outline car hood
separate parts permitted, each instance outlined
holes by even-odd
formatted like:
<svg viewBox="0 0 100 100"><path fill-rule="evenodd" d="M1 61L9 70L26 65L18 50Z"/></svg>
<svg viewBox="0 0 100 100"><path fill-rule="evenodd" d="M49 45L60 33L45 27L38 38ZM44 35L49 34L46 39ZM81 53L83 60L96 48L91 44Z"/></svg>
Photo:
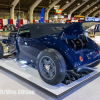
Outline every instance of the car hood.
<svg viewBox="0 0 100 100"><path fill-rule="evenodd" d="M88 21L90 22L87 21L85 22L80 22L74 23L65 28L61 33L61 36L64 32L66 35L75 35L84 34L85 31L95 25L96 25L100 24L100 22L98 22L90 21L92 22Z"/></svg>

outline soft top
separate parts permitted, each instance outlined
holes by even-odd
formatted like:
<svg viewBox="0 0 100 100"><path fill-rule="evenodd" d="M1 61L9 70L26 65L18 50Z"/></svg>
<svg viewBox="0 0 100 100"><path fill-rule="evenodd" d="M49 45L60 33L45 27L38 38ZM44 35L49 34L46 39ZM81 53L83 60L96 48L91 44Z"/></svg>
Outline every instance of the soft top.
<svg viewBox="0 0 100 100"><path fill-rule="evenodd" d="M69 24L55 23L34 23L30 24L27 24L20 27L21 28L29 28L32 38L38 38L43 37L43 36L57 33L62 33L60 32L64 31L59 29L62 28L67 28L65 27L69 26ZM55 30L54 28L58 28L59 30Z"/></svg>

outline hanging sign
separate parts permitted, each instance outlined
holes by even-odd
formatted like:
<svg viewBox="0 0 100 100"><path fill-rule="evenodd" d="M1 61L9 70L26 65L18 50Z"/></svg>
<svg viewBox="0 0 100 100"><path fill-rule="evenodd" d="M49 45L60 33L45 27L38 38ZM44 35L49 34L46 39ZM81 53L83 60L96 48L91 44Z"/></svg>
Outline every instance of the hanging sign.
<svg viewBox="0 0 100 100"><path fill-rule="evenodd" d="M55 5L57 6L54 6L55 11L56 10L60 8L60 5Z"/></svg>
<svg viewBox="0 0 100 100"><path fill-rule="evenodd" d="M55 13L58 14L62 14L62 9L57 9Z"/></svg>

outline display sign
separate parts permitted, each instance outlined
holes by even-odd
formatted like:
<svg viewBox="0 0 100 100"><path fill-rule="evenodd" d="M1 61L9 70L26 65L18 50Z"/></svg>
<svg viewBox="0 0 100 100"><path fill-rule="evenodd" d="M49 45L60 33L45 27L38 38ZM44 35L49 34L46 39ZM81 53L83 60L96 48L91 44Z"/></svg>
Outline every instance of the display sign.
<svg viewBox="0 0 100 100"><path fill-rule="evenodd" d="M76 15L73 17L86 17L84 16Z"/></svg>
<svg viewBox="0 0 100 100"><path fill-rule="evenodd" d="M56 14L62 14L62 9L57 9L56 12Z"/></svg>
<svg viewBox="0 0 100 100"><path fill-rule="evenodd" d="M85 16L77 15L76 15L73 17L77 19L75 20L85 20Z"/></svg>
<svg viewBox="0 0 100 100"><path fill-rule="evenodd" d="M55 5L57 6L54 6L55 11L56 10L60 8L60 5Z"/></svg>
<svg viewBox="0 0 100 100"><path fill-rule="evenodd" d="M86 21L95 21L95 17L88 17L87 16Z"/></svg>
<svg viewBox="0 0 100 100"><path fill-rule="evenodd" d="M100 18L95 18L95 21L100 21Z"/></svg>
<svg viewBox="0 0 100 100"><path fill-rule="evenodd" d="M84 20L84 18L80 18L80 20Z"/></svg>

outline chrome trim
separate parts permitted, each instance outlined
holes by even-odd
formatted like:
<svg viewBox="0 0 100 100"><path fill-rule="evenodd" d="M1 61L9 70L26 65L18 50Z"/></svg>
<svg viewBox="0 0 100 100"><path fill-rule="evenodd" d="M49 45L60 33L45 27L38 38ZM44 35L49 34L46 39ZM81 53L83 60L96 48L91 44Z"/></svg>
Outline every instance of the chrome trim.
<svg viewBox="0 0 100 100"><path fill-rule="evenodd" d="M82 44L82 49L84 46L84 44L82 40L80 38L79 40Z"/></svg>
<svg viewBox="0 0 100 100"><path fill-rule="evenodd" d="M74 50L76 50L76 45L72 39L71 41L74 45Z"/></svg>

